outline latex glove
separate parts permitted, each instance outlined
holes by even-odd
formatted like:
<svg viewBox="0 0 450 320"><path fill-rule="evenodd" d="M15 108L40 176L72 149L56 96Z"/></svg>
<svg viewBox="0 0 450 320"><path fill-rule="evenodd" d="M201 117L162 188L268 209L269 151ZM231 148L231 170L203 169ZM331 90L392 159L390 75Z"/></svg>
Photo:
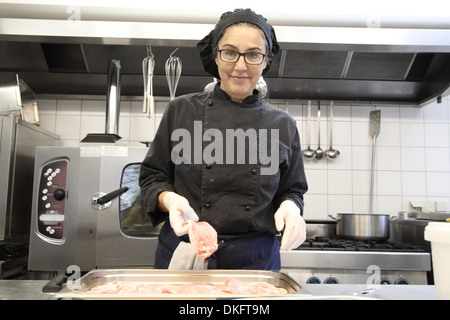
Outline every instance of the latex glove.
<svg viewBox="0 0 450 320"><path fill-rule="evenodd" d="M192 219L190 220L198 221L199 219L192 208L190 206L188 200L184 197L179 195L174 192L167 192L164 196L163 200L164 206L168 209L169 213L169 218L170 224L174 231L177 236L181 236L187 234L189 230L187 220Z"/></svg>
<svg viewBox="0 0 450 320"><path fill-rule="evenodd" d="M280 232L284 230L282 238L280 250L284 251L288 251L292 249L297 248L300 244L304 242L306 238L306 224L303 218L300 213L300 210L294 202L290 200L286 200L281 203L279 209L275 213L274 217L275 221L276 229Z"/></svg>

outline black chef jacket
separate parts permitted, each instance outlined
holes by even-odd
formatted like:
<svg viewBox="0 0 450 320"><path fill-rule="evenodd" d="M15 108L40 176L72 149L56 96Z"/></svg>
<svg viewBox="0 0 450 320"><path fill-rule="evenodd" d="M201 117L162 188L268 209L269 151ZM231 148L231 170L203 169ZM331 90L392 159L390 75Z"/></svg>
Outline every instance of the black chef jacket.
<svg viewBox="0 0 450 320"><path fill-rule="evenodd" d="M200 220L209 222L220 235L240 235L252 232L262 232L277 233L273 215L283 200L293 200L303 213L303 195L307 190L307 186L298 132L295 121L289 114L262 101L257 90L242 103L233 102L229 96L216 85L213 91L208 93L197 93L181 96L171 101L166 109L154 139L141 166L140 183L144 207L155 225L167 218L168 214L159 211L156 207L159 194L164 191L173 191L188 199L190 205L199 216ZM241 151L235 142L235 161L227 161L226 147L221 161L219 156L214 163L206 163L205 158L197 151L211 150L211 145L218 133L222 133L223 145L230 142L226 140L226 130L241 128L245 133L249 128L261 134L266 129L267 135L258 134L258 140L265 138L269 140L273 137L271 129L278 130L278 160L278 168L273 175L261 174L261 169L270 165L258 158L256 164L247 153L244 163L238 163L237 156ZM190 133L192 149L179 152L178 158L171 153L173 148L179 145L183 139L171 137L176 129L185 129L177 132ZM254 141L246 141L246 151L255 149ZM173 163L178 162L184 154L185 159L178 164ZM266 145L270 153L270 140ZM213 137L208 137L208 133L212 133Z"/></svg>

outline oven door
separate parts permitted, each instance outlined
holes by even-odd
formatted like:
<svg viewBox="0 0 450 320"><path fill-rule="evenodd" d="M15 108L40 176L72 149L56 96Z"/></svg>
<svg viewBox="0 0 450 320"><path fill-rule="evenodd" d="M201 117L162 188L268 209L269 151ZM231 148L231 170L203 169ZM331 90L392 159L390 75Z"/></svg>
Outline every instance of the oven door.
<svg viewBox="0 0 450 320"><path fill-rule="evenodd" d="M112 157L104 158L105 164L101 166L100 194L93 195L93 199L118 188L127 187L128 190L112 201L109 207L98 210L97 242L96 267L103 268L153 266L160 226L153 227L147 215L143 212L141 203L140 190L138 183L140 163L144 158L147 151L147 148L129 148L127 157ZM116 170L121 167L121 172Z"/></svg>

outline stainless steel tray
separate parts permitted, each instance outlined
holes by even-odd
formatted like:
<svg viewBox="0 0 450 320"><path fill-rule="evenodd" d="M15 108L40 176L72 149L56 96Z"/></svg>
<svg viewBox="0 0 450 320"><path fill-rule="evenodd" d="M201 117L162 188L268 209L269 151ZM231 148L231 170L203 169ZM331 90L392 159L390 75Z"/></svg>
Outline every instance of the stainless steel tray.
<svg viewBox="0 0 450 320"><path fill-rule="evenodd" d="M280 272L253 270L178 270L140 269L98 269L89 272L79 279L79 285L74 287L67 284L64 285L60 292L54 294L58 298L93 299L200 299L227 298L260 297L264 295L232 294L161 294L133 293L118 294L114 293L109 294L89 293L89 290L97 286L107 284L108 282L121 281L145 282L146 284L165 285L204 284L223 284L228 278L234 278L243 282L251 283L258 282L265 282L286 290L288 294L292 293L301 294L309 294L297 283L292 278L285 274Z"/></svg>

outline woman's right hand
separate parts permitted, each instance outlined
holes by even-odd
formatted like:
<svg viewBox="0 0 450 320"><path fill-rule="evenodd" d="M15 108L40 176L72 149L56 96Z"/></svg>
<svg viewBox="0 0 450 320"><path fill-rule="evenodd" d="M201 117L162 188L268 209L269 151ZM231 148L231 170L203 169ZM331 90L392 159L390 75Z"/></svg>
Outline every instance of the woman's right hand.
<svg viewBox="0 0 450 320"><path fill-rule="evenodd" d="M179 195L174 192L166 191L160 194L160 200L165 207L169 213L169 220L170 224L174 231L177 236L188 234L188 224L184 215L184 213L188 212L193 211L189 204L188 200L184 197Z"/></svg>

